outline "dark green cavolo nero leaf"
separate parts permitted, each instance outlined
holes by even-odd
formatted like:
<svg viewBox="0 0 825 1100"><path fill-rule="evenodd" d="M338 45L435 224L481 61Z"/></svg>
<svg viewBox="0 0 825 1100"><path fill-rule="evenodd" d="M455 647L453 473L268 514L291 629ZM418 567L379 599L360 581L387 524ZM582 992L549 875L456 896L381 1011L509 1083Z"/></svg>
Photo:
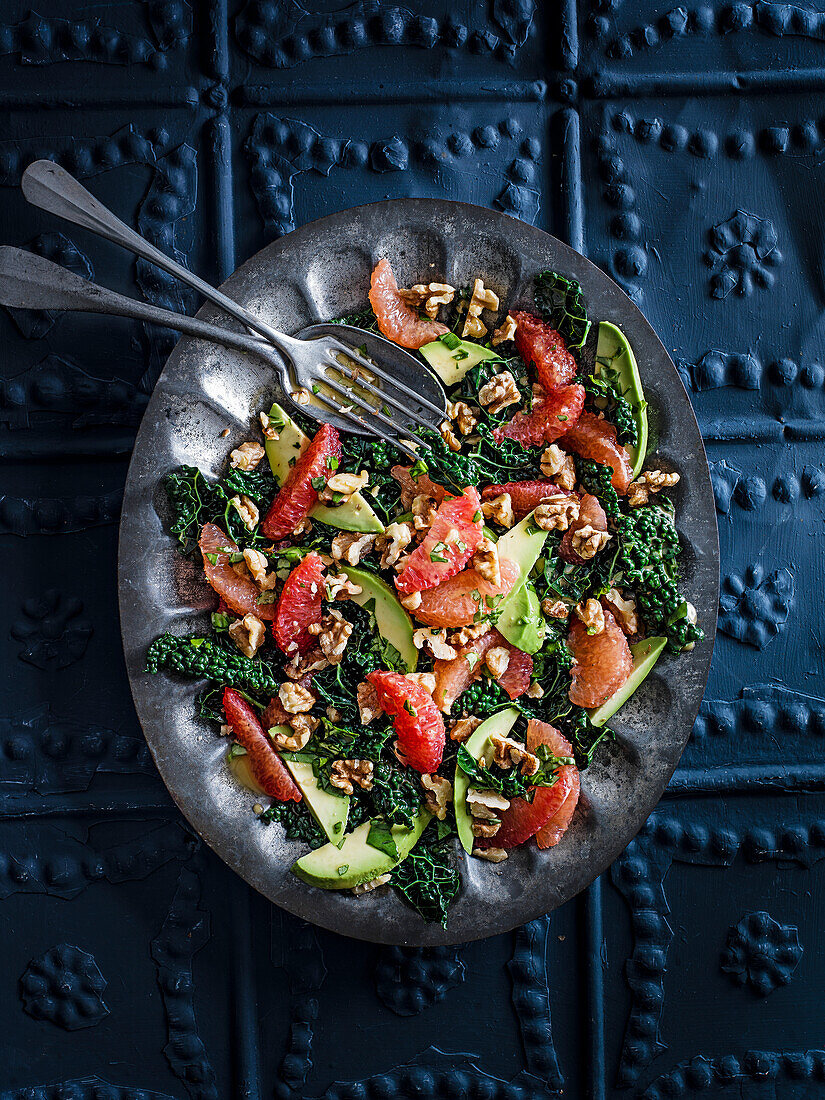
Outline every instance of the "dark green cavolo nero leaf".
<svg viewBox="0 0 825 1100"><path fill-rule="evenodd" d="M437 922L446 927L447 912L459 889L460 877L454 863L450 833L440 839L438 827L441 823L429 823L415 849L392 871L391 883L413 907L427 920Z"/></svg>
<svg viewBox="0 0 825 1100"><path fill-rule="evenodd" d="M545 271L536 275L534 297L543 319L551 324L564 339L569 350L578 349L583 346L590 330L591 323L588 317L582 289L578 282L550 271Z"/></svg>

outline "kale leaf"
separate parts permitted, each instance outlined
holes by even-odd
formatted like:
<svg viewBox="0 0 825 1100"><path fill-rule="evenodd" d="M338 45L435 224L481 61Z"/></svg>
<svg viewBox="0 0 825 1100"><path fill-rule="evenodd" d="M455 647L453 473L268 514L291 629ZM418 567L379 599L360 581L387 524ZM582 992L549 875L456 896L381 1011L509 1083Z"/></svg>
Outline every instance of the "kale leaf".
<svg viewBox="0 0 825 1100"><path fill-rule="evenodd" d="M454 865L450 835L439 835L439 830L430 822L413 851L392 871L391 883L425 920L438 922L445 928L447 912L459 889L460 877Z"/></svg>
<svg viewBox="0 0 825 1100"><path fill-rule="evenodd" d="M254 500L263 516L277 489L275 480L268 468L254 471L231 470L224 479L211 483L200 470L191 466L182 466L165 475L164 485L173 516L169 531L177 537L184 552L189 553L196 544L202 527L208 522L217 523L240 548L263 542L257 528L252 533L247 529L231 502L232 498L244 494Z"/></svg>
<svg viewBox="0 0 825 1100"><path fill-rule="evenodd" d="M564 339L569 349L579 349L585 344L591 325L588 315L582 289L579 283L551 271L545 271L535 275L535 300L543 319L551 324Z"/></svg>
<svg viewBox="0 0 825 1100"><path fill-rule="evenodd" d="M274 802L260 814L258 820L267 825L273 822L279 822L284 826L287 839L304 841L314 849L322 846L327 843L327 837L310 813L304 801L298 803L292 802Z"/></svg>
<svg viewBox="0 0 825 1100"><path fill-rule="evenodd" d="M155 673L164 668L195 679L209 679L220 685L232 687L249 693L254 697L267 700L277 693L283 678L266 661L249 659L234 648L230 649L218 641L196 636L177 636L166 633L153 640L147 651L146 672Z"/></svg>

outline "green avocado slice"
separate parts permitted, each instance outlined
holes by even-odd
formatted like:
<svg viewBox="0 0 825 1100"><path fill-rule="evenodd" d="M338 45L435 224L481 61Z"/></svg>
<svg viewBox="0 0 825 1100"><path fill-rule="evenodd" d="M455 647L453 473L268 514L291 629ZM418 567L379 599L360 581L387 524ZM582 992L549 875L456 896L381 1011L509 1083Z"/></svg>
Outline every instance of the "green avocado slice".
<svg viewBox="0 0 825 1100"><path fill-rule="evenodd" d="M525 653L534 654L540 650L544 641L546 624L542 613L539 599L533 584L528 580L518 588L512 599L508 598L504 603L502 612L496 624L497 628L507 641Z"/></svg>
<svg viewBox="0 0 825 1100"><path fill-rule="evenodd" d="M359 826L351 833L346 836L340 848L331 843L308 853L296 861L292 868L293 873L306 884L329 890L350 889L390 871L408 855L420 837L431 817L429 811L421 809L411 829L395 825L391 831L398 853L397 859L369 845L367 841L372 823L368 821Z"/></svg>
<svg viewBox="0 0 825 1100"><path fill-rule="evenodd" d="M487 719L477 728L465 743L465 747L476 762L490 748L489 739L492 734L506 736L512 728L520 713L514 708L506 708ZM456 767L454 782L454 806L458 835L465 852L472 853L473 847L472 818L467 808L466 797L470 785L468 776L460 767Z"/></svg>
<svg viewBox="0 0 825 1100"><path fill-rule="evenodd" d="M271 424L279 434L279 439L265 439L265 448L271 471L281 486L295 461L303 452L311 440L280 405L274 403L269 412ZM369 504L360 493L355 493L348 501L334 507L318 503L310 510L310 517L334 527L350 531L383 534L384 525Z"/></svg>
<svg viewBox="0 0 825 1100"><path fill-rule="evenodd" d="M650 637L630 646L633 659L633 668L627 680L605 703L589 712L592 723L597 726L603 726L636 691L655 665L667 642L666 637Z"/></svg>
<svg viewBox="0 0 825 1100"><path fill-rule="evenodd" d="M519 565L520 575L514 586L497 608L500 613L497 627L510 643L521 648L515 638L517 621L524 616L523 598L521 591L543 550L548 532L535 527L532 511L516 525L498 539L497 548L499 556L508 558ZM510 633L505 633L501 626L503 620ZM507 624L511 622L516 625L512 628ZM525 652L535 652L535 650L525 650Z"/></svg>
<svg viewBox="0 0 825 1100"><path fill-rule="evenodd" d="M374 600L371 610L374 614L379 634L398 651L409 672L414 671L417 665L419 652L413 643L414 625L409 615L401 605L396 595L387 583L377 575L363 568L354 567L341 563L340 568L353 582L362 588L362 594L350 597L357 605L364 606Z"/></svg>
<svg viewBox="0 0 825 1100"><path fill-rule="evenodd" d="M350 805L349 797L324 790L313 773L312 764L307 761L294 761L283 758L285 764L299 788L313 817L332 843L340 845L343 841ZM227 757L228 766L238 782L249 790L264 797L265 793L255 780L250 768L248 756L242 746L234 745Z"/></svg>
<svg viewBox="0 0 825 1100"><path fill-rule="evenodd" d="M596 358L596 373L606 366L618 372L620 386L631 405L638 433L638 442L636 446L626 448L630 457L635 478L641 469L646 455L648 435L647 407L637 363L632 349L624 334L610 322L602 321L599 325Z"/></svg>
<svg viewBox="0 0 825 1100"><path fill-rule="evenodd" d="M501 360L501 356L496 352L473 342L459 340L451 333L446 335L450 338L451 347L440 338L423 346L419 349L425 359L445 385L449 388L461 381L469 370L483 360Z"/></svg>

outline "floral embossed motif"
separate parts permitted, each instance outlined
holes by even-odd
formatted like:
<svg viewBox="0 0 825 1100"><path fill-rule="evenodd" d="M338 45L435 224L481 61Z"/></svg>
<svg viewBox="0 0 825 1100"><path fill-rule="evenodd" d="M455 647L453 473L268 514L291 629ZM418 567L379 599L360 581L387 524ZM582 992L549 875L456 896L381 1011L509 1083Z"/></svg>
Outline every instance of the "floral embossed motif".
<svg viewBox="0 0 825 1100"><path fill-rule="evenodd" d="M799 942L798 931L794 926L780 924L772 919L766 911L748 913L737 925L729 930L726 945L721 956L720 967L739 986L748 985L758 996L766 996L779 986L788 984L802 956L803 949Z"/></svg>
<svg viewBox="0 0 825 1100"><path fill-rule="evenodd" d="M90 621L82 617L83 603L75 598L67 598L55 590L48 590L40 597L24 601L21 615L12 627L12 637L25 644L18 654L20 659L44 671L66 668L82 657L86 650L93 629Z"/></svg>
<svg viewBox="0 0 825 1100"><path fill-rule="evenodd" d="M94 1026L108 1014L109 1010L101 998L108 983L100 972L92 956L76 947L65 943L56 946L30 963L20 980L20 989L24 1010L35 1019L49 1021L69 1031Z"/></svg>
<svg viewBox="0 0 825 1100"><path fill-rule="evenodd" d="M714 271L710 281L710 295L716 299L724 299L735 289L741 296L749 296L756 286L768 289L773 286L775 279L773 269L782 263L783 257L777 246L777 235L772 223L740 209L725 221L714 226L708 233L710 247L704 254L705 263Z"/></svg>
<svg viewBox="0 0 825 1100"><path fill-rule="evenodd" d="M761 566L755 565L747 568L743 576L732 574L726 578L720 600L719 630L743 643L759 649L764 648L772 638L779 633L787 621L795 599L794 575L785 567L766 576Z"/></svg>

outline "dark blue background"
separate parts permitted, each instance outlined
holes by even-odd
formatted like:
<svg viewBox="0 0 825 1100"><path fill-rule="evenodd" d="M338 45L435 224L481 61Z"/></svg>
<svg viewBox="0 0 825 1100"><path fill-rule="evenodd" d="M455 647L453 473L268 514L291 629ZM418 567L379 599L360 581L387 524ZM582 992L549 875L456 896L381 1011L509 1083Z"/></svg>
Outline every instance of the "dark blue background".
<svg viewBox="0 0 825 1100"><path fill-rule="evenodd" d="M823 641L823 185L825 16L780 3L722 3L672 10L671 2L471 0L354 5L336 14L340 0L267 0L130 0L93 6L72 0L5 0L0 15L0 240L36 249L112 287L173 308L196 308L188 293L113 247L27 207L17 186L26 163L43 155L59 160L144 234L217 282L276 235L325 213L387 196L435 195L495 206L547 228L592 256L640 303L680 366L708 446L718 503L724 592L714 666L695 735L659 810L607 876L552 917L470 947L426 952L371 947L312 930L263 902L191 837L156 776L136 722L122 665L115 597L116 526L129 451L147 397L171 346L169 335L117 320L0 313L0 538L4 569L0 743L0 1037L0 1097L209 1100L218 1097L452 1098L716 1096L765 1100L822 1095L823 881L819 863L825 852Z"/></svg>

